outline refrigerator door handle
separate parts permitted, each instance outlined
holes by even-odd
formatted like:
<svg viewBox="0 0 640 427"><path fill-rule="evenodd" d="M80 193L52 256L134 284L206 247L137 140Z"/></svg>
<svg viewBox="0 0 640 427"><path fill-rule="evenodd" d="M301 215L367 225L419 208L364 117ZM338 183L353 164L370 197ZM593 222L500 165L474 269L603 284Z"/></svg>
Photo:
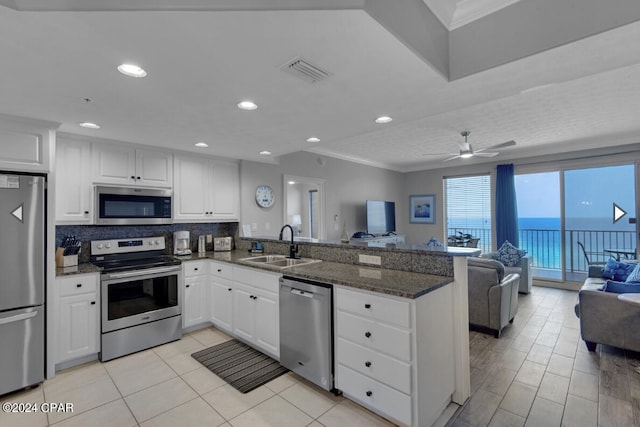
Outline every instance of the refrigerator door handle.
<svg viewBox="0 0 640 427"><path fill-rule="evenodd" d="M4 318L0 318L0 325L2 325L16 322L28 319L35 317L38 313L37 311L32 311L34 312L25 313L17 315Z"/></svg>

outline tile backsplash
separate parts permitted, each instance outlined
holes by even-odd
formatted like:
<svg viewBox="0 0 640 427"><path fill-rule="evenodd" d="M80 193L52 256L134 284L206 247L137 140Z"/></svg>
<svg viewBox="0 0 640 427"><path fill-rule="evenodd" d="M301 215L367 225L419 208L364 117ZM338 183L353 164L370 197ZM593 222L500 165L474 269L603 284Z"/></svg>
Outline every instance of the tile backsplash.
<svg viewBox="0 0 640 427"><path fill-rule="evenodd" d="M56 226L56 245L60 245L65 235L73 235L82 241L82 249L79 255L79 262L88 262L90 255L90 241L98 240L143 237L164 236L166 244L166 253L171 254L173 250L173 231L190 231L191 237L191 250L197 253L198 236L210 234L214 237L234 237L234 242L238 241L238 222L228 223L183 223L167 225L104 226L88 225L62 225ZM207 244L207 250L213 250L213 243Z"/></svg>

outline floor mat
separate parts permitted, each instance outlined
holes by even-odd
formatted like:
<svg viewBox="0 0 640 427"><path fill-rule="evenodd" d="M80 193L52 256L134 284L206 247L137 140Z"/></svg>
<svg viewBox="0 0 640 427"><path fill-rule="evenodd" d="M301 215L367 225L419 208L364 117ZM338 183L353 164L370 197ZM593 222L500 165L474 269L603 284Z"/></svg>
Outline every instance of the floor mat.
<svg viewBox="0 0 640 427"><path fill-rule="evenodd" d="M221 344L193 353L192 357L218 376L242 393L246 393L289 371L275 360L237 340L231 340Z"/></svg>

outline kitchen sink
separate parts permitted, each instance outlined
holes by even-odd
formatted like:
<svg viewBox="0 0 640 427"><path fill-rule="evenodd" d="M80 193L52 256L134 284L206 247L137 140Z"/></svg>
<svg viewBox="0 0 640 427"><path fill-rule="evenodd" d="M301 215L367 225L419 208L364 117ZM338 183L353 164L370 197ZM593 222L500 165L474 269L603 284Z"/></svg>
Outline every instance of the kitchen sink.
<svg viewBox="0 0 640 427"><path fill-rule="evenodd" d="M265 255L263 256L259 256L246 258L239 260L242 261L258 263L270 263L276 261L285 259L285 255Z"/></svg>
<svg viewBox="0 0 640 427"><path fill-rule="evenodd" d="M294 259L290 258L287 258L283 255L265 255L263 256L251 257L245 258L238 260L243 262L276 267L282 269L290 267L303 265L321 262L321 260L305 258L298 258Z"/></svg>

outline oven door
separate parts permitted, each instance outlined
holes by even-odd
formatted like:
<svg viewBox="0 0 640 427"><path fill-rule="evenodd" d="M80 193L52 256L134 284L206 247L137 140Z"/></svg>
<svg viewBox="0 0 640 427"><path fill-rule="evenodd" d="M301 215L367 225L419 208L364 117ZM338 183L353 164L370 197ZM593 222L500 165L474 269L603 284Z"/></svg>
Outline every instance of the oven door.
<svg viewBox="0 0 640 427"><path fill-rule="evenodd" d="M182 278L182 267L178 266L160 267L133 271L106 273L101 276L101 303L102 333L109 332L174 316L181 314L181 300L179 294Z"/></svg>

